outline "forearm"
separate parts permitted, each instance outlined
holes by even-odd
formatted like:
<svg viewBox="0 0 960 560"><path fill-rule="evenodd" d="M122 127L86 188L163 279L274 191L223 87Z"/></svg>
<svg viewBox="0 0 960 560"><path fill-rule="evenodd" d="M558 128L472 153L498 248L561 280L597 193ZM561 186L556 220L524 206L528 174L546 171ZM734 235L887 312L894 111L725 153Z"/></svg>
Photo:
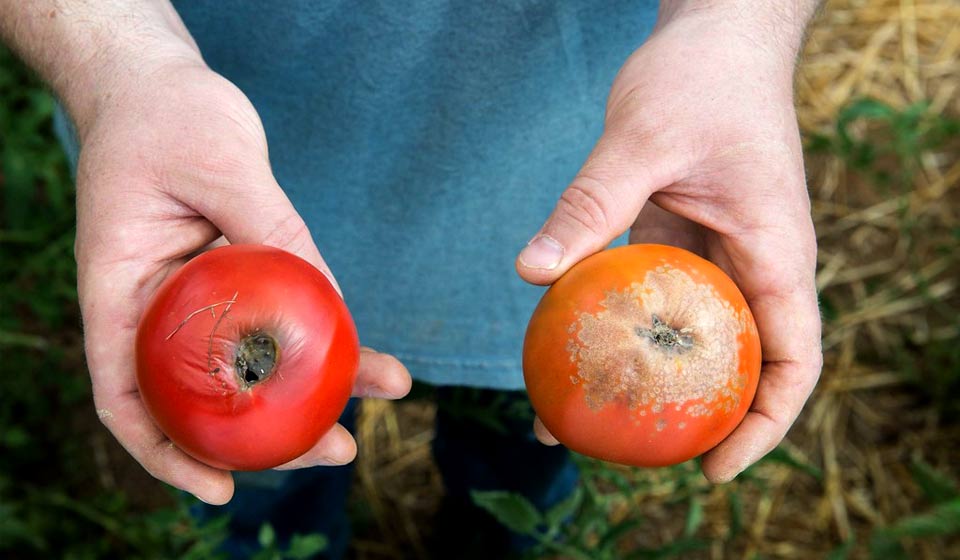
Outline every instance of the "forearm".
<svg viewBox="0 0 960 560"><path fill-rule="evenodd" d="M149 69L152 62L163 59L178 58L201 61L198 49L168 0L0 0L0 38L14 50L47 82L64 103L81 130L118 91Z"/></svg>
<svg viewBox="0 0 960 560"><path fill-rule="evenodd" d="M823 0L661 0L657 26L661 26L675 19L693 15L700 15L713 20L718 25L728 25L733 29L757 42L759 46L776 50L791 59L795 59L802 46L806 27L816 12Z"/></svg>

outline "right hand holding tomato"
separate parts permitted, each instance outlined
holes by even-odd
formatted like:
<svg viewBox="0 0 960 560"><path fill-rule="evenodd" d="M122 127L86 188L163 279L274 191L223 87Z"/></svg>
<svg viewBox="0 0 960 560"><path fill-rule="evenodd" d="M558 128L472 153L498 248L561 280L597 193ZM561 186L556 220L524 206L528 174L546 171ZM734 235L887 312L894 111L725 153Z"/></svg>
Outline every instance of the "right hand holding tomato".
<svg viewBox="0 0 960 560"><path fill-rule="evenodd" d="M138 320L158 285L192 256L222 236L230 243L271 245L296 254L333 279L303 222L271 174L264 131L254 108L235 86L206 67L193 46L180 49L158 49L136 60L136 67L102 72L98 92L88 92L95 101L68 100L68 106L89 108L82 114L73 113L81 144L77 183L77 241L78 282L87 356L98 416L130 454L152 475L211 504L226 504L234 494L231 474L197 461L173 445L151 420L138 392L135 374L134 343ZM405 368L393 357L363 348L353 393L357 396L400 398L408 392L412 382ZM348 432L338 423L311 450L282 468L343 464L353 460L357 446Z"/></svg>
<svg viewBox="0 0 960 560"><path fill-rule="evenodd" d="M549 218L516 260L519 274L534 284L552 284L573 266L629 230L630 243L656 243L685 248L712 261L736 282L755 316L764 356L759 385L750 411L733 433L703 457L703 472L712 482L728 481L774 448L782 439L815 386L821 369L820 324L815 285L816 243L804 177L802 150L792 100L792 73L806 20L817 2L743 2L705 3L663 0L660 20L652 36L628 59L615 80L608 100L604 134ZM538 419L534 427L542 442L558 443Z"/></svg>

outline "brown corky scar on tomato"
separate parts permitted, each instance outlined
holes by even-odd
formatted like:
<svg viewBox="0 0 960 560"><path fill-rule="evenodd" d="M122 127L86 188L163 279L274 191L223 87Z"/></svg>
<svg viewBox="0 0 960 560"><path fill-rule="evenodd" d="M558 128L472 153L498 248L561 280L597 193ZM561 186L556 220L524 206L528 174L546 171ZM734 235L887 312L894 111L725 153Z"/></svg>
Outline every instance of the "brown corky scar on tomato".
<svg viewBox="0 0 960 560"><path fill-rule="evenodd" d="M687 273L667 265L662 265L625 289L609 291L600 303L602 309L594 314L583 312L568 330L571 334L567 347L572 362L576 363L577 373L570 378L573 383L582 384L587 405L596 410L615 400L620 400L643 416L661 414L669 405L691 416L710 415L719 410L727 413L739 404L739 393L747 381L738 364L739 336L747 327L747 317L735 310L708 285L697 282ZM662 418L654 423L658 432L668 425Z"/></svg>

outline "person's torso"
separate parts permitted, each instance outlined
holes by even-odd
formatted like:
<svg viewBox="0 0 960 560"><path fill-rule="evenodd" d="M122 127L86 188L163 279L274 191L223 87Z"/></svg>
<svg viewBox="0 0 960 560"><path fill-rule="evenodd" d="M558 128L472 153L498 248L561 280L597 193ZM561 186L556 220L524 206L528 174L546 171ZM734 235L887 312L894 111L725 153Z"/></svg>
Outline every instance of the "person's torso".
<svg viewBox="0 0 960 560"><path fill-rule="evenodd" d="M524 328L542 289L524 284L513 269L516 254L541 225L601 133L605 100L617 69L653 28L657 6L655 1L549 2L519 0L488 2L425 0L412 2L194 1L174 2L211 67L236 83L252 100L265 124L275 175L311 229L321 251L341 285L364 344L399 355L417 377L434 382L509 388L521 388L520 359Z"/></svg>

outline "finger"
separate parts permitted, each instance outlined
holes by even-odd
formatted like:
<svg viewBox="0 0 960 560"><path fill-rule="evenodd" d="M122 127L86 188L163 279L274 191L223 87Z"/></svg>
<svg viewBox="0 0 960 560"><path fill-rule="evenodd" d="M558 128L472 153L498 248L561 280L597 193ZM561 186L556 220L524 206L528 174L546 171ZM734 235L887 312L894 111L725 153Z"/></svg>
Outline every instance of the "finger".
<svg viewBox="0 0 960 560"><path fill-rule="evenodd" d="M602 249L632 225L650 194L658 187L669 183L672 176L666 158L655 161L651 156L656 150L648 148L641 139L608 131L601 139L579 173L564 192L545 224L521 252L516 261L517 271L524 280L536 284L548 284L554 281L575 263Z"/></svg>
<svg viewBox="0 0 960 560"><path fill-rule="evenodd" d="M534 433L538 441L543 444L549 446L555 446L560 443L547 429L542 422L539 417L535 417L533 428Z"/></svg>
<svg viewBox="0 0 960 560"><path fill-rule="evenodd" d="M311 263L328 277L337 290L341 291L330 270L322 258L306 224L273 176L268 160L264 156L250 161L238 162L220 162L218 166L231 168L214 174L188 176L203 188L181 193L198 213L213 223L231 244L261 244L280 248L301 257Z"/></svg>
<svg viewBox="0 0 960 560"><path fill-rule="evenodd" d="M815 386L822 366L822 354L820 344L820 320L812 274L813 266L807 262L814 259L800 250L781 254L796 256L793 263L770 257L768 250L777 251L777 242L756 242L753 259L733 254L730 262L738 264L733 269L757 322L764 362L757 392L750 410L744 420L732 434L704 457L703 470L708 479L719 482L730 480L777 446L789 430ZM811 239L805 246L815 246Z"/></svg>
<svg viewBox="0 0 960 560"><path fill-rule="evenodd" d="M91 274L84 268L79 286L85 331L86 354L98 416L123 447L153 476L175 487L191 493L207 503L222 504L230 500L234 487L230 472L213 468L192 458L173 445L154 424L140 399L135 377L134 341L139 311L143 306L135 292L139 274L122 274L130 270L98 269L96 274ZM121 294L132 294L127 299Z"/></svg>
<svg viewBox="0 0 960 560"><path fill-rule="evenodd" d="M229 244L227 240L223 235L219 235L218 237L200 249L196 254L200 254Z"/></svg>
<svg viewBox="0 0 960 560"><path fill-rule="evenodd" d="M734 479L738 474L773 450L783 439L812 391L819 373L819 360L812 358L804 362L780 362L764 364L755 400L750 410L735 431L703 458L702 469L707 479L715 483L727 482Z"/></svg>
<svg viewBox="0 0 960 560"><path fill-rule="evenodd" d="M705 255L704 232L703 227L688 219L663 209L651 201L647 201L630 230L629 242L633 244L646 243L668 245L685 249L701 256Z"/></svg>
<svg viewBox="0 0 960 560"><path fill-rule="evenodd" d="M316 445L303 455L283 465L276 467L277 470L288 470L306 468L316 466L335 466L348 464L356 457L357 451L356 442L348 430L338 423L321 438Z"/></svg>
<svg viewBox="0 0 960 560"><path fill-rule="evenodd" d="M207 216L232 244L250 243L268 245L282 249L301 257L312 264L327 276L338 292L342 292L331 271L321 256L319 251L306 224L280 187L272 179L269 184L261 189L252 189L243 192L229 203L221 205L217 210ZM250 208L256 208L255 225L251 225Z"/></svg>
<svg viewBox="0 0 960 560"><path fill-rule="evenodd" d="M154 424L139 398L139 393L135 392L105 396L94 395L98 417L127 451L150 475L171 485L192 494L205 503L219 505L229 502L234 492L234 482L229 472L211 467L194 459L175 446Z"/></svg>
<svg viewBox="0 0 960 560"><path fill-rule="evenodd" d="M399 360L389 354L381 353L367 347L361 347L357 377L354 387L353 396L391 399L398 399L408 394L412 386L412 379L408 371Z"/></svg>

